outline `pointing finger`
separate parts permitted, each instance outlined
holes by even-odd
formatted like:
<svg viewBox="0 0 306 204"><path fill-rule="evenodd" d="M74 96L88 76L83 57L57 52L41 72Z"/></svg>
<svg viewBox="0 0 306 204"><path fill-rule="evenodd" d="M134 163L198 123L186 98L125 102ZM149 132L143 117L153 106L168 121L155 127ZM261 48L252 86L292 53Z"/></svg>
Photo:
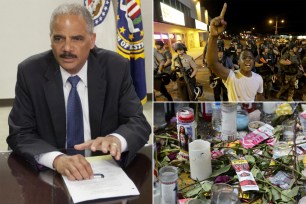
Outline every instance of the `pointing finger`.
<svg viewBox="0 0 306 204"><path fill-rule="evenodd" d="M224 3L222 10L220 14L220 17L223 18L224 18L226 11L227 7L227 3Z"/></svg>
<svg viewBox="0 0 306 204"><path fill-rule="evenodd" d="M89 141L87 141L87 142L76 145L73 147L77 150L80 150L89 149L89 148L91 145L93 141L91 140Z"/></svg>

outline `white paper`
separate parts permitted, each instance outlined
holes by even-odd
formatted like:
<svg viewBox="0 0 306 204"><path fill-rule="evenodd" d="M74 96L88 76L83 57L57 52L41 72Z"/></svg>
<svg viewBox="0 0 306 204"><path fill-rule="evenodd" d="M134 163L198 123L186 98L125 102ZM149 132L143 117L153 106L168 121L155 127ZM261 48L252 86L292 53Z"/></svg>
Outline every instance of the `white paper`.
<svg viewBox="0 0 306 204"><path fill-rule="evenodd" d="M99 178L95 177L94 179L78 181L72 181L68 180L66 176L63 176L66 185L70 195L74 203L90 200L106 198L118 197L125 196L139 195L139 191L133 182L126 174L118 165L110 155L105 156L89 157L86 158L89 162L95 174L103 174L105 178Z"/></svg>

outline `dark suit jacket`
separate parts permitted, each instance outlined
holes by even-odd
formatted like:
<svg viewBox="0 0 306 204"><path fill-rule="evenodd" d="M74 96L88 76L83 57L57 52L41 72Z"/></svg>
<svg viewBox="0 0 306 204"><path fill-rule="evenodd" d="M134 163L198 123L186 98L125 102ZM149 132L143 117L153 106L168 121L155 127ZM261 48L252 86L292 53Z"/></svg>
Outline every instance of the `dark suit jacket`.
<svg viewBox="0 0 306 204"><path fill-rule="evenodd" d="M66 119L63 86L59 65L56 61L51 50L46 52L33 56L20 63L18 67L17 81L15 91L15 98L12 110L9 116L9 134L7 141L10 147L18 154L26 158L31 164L36 165L36 161L33 156L65 148L66 140ZM116 53L102 49L94 48L90 53L88 57L88 90L89 112L91 135L92 139L101 136L105 136L111 133L117 133L121 135L126 139L128 146L127 158L125 164L127 164L139 149L147 142L151 129L142 112L142 106L135 92L130 73L129 62L125 59Z"/></svg>

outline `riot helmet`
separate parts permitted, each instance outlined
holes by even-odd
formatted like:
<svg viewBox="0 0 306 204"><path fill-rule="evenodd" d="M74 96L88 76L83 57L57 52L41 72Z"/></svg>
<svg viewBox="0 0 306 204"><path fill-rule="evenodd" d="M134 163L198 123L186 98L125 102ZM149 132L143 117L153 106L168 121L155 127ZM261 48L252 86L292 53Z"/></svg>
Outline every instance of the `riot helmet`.
<svg viewBox="0 0 306 204"><path fill-rule="evenodd" d="M159 46L163 47L164 45L163 41L159 40L158 39L155 43L155 45L159 45Z"/></svg>
<svg viewBox="0 0 306 204"><path fill-rule="evenodd" d="M174 49L176 53L177 51L178 50L184 50L186 53L187 49L187 48L184 43L179 42L175 44Z"/></svg>

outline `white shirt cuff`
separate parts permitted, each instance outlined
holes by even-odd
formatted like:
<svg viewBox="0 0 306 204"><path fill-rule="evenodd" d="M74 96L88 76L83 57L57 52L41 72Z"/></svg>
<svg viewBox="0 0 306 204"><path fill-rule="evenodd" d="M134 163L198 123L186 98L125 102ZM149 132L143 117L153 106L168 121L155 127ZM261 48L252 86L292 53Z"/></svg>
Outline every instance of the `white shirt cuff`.
<svg viewBox="0 0 306 204"><path fill-rule="evenodd" d="M44 153L39 155L36 159L37 162L42 165L51 169L55 170L53 166L53 162L56 157L63 154L62 152L54 151L52 152Z"/></svg>
<svg viewBox="0 0 306 204"><path fill-rule="evenodd" d="M120 140L121 144L121 153L124 152L128 150L127 143L126 139L122 136L120 134L114 133L109 134L116 137Z"/></svg>

